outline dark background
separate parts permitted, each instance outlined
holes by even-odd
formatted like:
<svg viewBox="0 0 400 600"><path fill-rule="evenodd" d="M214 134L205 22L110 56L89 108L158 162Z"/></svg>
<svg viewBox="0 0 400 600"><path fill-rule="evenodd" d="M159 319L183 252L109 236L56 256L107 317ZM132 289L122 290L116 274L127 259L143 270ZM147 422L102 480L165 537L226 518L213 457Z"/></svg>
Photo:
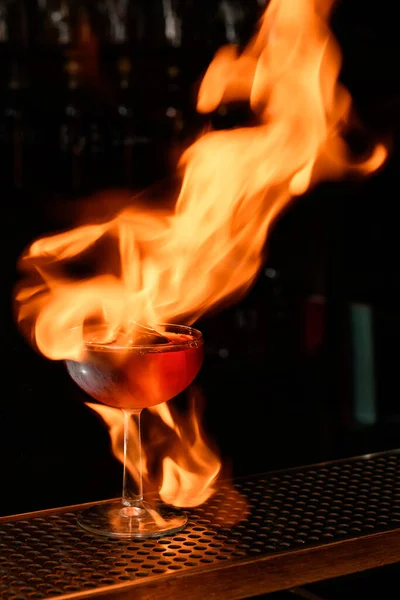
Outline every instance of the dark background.
<svg viewBox="0 0 400 600"><path fill-rule="evenodd" d="M12 315L12 289L18 279L17 258L34 237L70 226L80 213L83 197L108 188L136 191L157 183L163 190L178 154L209 120L194 114L195 90L217 47L227 42L245 43L261 12L263 1L216 0L171 2L182 25L181 40L167 40L161 0L129 2L126 31L117 36L103 2L0 1L0 179L1 321L0 473L1 489L0 514L4 515L116 496L120 493L121 467L111 456L107 430L83 403L87 399L69 379L63 364L48 361L36 353L19 334ZM342 77L372 138L391 137L391 157L383 170L369 180L324 184L292 205L278 221L268 241L266 262L251 293L240 303L198 323L206 338L206 359L198 381L207 399L205 425L235 476L399 447L400 415L398 408L398 338L400 332L397 205L400 89L400 48L395 7L390 0L375 2L344 0L337 3L332 24L344 54ZM246 107L229 107L209 117L215 128L231 127L246 120ZM78 88L70 87L76 62L79 66ZM81 39L88 22L92 32L91 43ZM233 28L227 26L227 6L233 19ZM127 58L130 62L129 76L123 68Z"/></svg>

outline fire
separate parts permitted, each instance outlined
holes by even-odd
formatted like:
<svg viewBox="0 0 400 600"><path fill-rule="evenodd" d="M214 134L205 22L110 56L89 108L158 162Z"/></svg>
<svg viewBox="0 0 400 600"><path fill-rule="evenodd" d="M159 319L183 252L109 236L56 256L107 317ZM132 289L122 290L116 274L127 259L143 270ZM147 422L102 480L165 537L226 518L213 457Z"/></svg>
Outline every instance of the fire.
<svg viewBox="0 0 400 600"><path fill-rule="evenodd" d="M196 506L206 501L215 490L214 485L221 468L220 461L214 452L204 440L204 434L201 430L196 408L196 398L192 397L191 402L191 414L188 422L183 422L181 427L171 417L170 409L166 403L152 408L162 419L164 423L168 423L176 438L177 442L172 452L171 451L164 457L162 467L162 480L159 492L161 498L167 503L183 507Z"/></svg>
<svg viewBox="0 0 400 600"><path fill-rule="evenodd" d="M338 82L341 60L339 48L328 26L332 0L271 0L253 38L242 52L232 46L224 47L217 53L204 78L198 96L198 111L210 112L226 101L248 101L254 113L255 124L227 131L211 131L199 138L181 157L182 184L173 209L156 211L136 201L106 222L87 225L35 241L22 258L21 267L32 277L23 283L16 295L19 323L29 322L37 348L50 359L80 359L84 346L82 327L88 320L99 319L108 324L110 334L121 328L130 329L130 323L193 322L212 307L236 300L248 290L262 266L264 244L272 223L293 197L304 193L323 178L337 178L350 173L367 174L379 168L387 156L385 146L377 144L368 157L361 161L353 158L344 139L352 117L351 94ZM162 481L161 491L166 497L190 497L194 488L202 499L218 468L208 469L209 456L200 441L197 425L191 422L194 434L190 458L175 452L164 459L163 469L171 474ZM118 256L117 266L108 261L102 270L80 278L71 276L70 263L83 258L103 241L112 245ZM203 484L193 483L191 476L194 470L203 474ZM175 423L169 422L170 432L182 441ZM105 418L111 415L108 408L96 407ZM158 411L165 412L169 421L168 409L162 406Z"/></svg>
<svg viewBox="0 0 400 600"><path fill-rule="evenodd" d="M199 417L203 400L199 391L191 388L189 415L172 414L170 406L166 403L149 408L153 415L146 441L143 444L142 472L145 490L154 489L154 472L157 468L157 459L162 456L161 476L159 480L159 496L165 503L180 507L192 507L203 503L215 492L215 483L221 469L221 462L215 451L212 450L200 426ZM124 416L121 410L98 404L86 403L90 408L99 414L108 426L114 455L123 463L124 454L123 444L124 428ZM129 435L138 445L138 429L131 419ZM127 467L133 476L138 480L137 463L128 459Z"/></svg>

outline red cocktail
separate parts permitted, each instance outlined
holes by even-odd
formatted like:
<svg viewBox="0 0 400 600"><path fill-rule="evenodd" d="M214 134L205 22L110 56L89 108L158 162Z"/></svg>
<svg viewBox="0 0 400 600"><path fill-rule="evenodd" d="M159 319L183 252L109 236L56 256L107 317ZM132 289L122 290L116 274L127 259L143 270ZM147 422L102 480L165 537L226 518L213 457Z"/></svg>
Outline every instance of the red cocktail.
<svg viewBox="0 0 400 600"><path fill-rule="evenodd" d="M181 530L187 522L187 516L161 504L156 508L143 501L140 437L140 410L169 400L184 390L195 378L203 362L204 348L202 334L196 329L178 325L161 325L158 330L137 326L141 335L116 334L111 341L108 327L86 327L82 333L85 341L84 356L80 362L66 360L66 367L72 379L93 398L100 402L122 410L124 414L124 472L122 496L121 500L95 505L83 511L78 518L80 525L91 532L113 537L138 538L153 537L172 533ZM138 427L139 447L129 437L129 423L132 418ZM135 464L134 471L140 475L136 481L127 467L128 456L130 464Z"/></svg>
<svg viewBox="0 0 400 600"><path fill-rule="evenodd" d="M190 333L182 333L175 331L165 331L164 336L168 341L162 344L156 343L149 345L142 344L123 347L117 343L102 344L89 342L83 362L66 361L68 372L77 384L94 399L111 406L129 410L141 409L168 401L184 390L195 378L202 364L204 351L202 337L194 330L188 328ZM167 328L176 328L180 326L167 326Z"/></svg>

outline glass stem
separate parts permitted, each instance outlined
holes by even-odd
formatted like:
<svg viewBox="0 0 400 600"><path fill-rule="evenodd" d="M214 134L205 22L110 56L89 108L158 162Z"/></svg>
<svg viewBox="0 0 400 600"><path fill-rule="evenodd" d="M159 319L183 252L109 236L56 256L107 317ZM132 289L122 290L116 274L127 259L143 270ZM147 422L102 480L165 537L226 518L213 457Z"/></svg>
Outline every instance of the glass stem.
<svg viewBox="0 0 400 600"><path fill-rule="evenodd" d="M142 502L143 498L142 469L141 444L141 436L140 423L141 409L136 410L123 410L124 416L124 456L122 500L123 505L129 507L136 507ZM132 421L137 430L137 439L128 432Z"/></svg>

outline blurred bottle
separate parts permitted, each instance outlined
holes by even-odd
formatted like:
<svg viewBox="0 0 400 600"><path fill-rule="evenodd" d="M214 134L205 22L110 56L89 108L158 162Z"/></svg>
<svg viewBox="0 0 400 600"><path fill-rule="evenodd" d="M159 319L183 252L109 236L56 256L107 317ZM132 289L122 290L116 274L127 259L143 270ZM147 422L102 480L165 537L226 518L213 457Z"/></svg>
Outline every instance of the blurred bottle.
<svg viewBox="0 0 400 600"><path fill-rule="evenodd" d="M1 151L3 163L9 165L0 176L3 182L6 178L14 190L24 190L25 198L27 192L43 188L44 177L40 177L46 169L46 161L43 130L47 112L42 113L41 107L43 103L43 90L37 87L34 75L34 53L32 53L31 12L32 5L18 0L10 0L0 3L0 27L7 40L2 44L5 51L2 55L2 90L0 102L2 106L0 127L1 131Z"/></svg>
<svg viewBox="0 0 400 600"><path fill-rule="evenodd" d="M86 87L84 95L84 101L82 150L82 175L83 193L90 194L110 185L110 166L109 155L110 151L109 128L109 107L101 95L96 95L92 88Z"/></svg>
<svg viewBox="0 0 400 600"><path fill-rule="evenodd" d="M0 0L0 44L5 44L12 49L15 54L27 47L28 41L28 20L26 6L25 2L18 0Z"/></svg>
<svg viewBox="0 0 400 600"><path fill-rule="evenodd" d="M218 32L221 44L225 43L239 45L241 40L241 28L245 19L245 13L243 5L236 0L220 0L217 13Z"/></svg>
<svg viewBox="0 0 400 600"><path fill-rule="evenodd" d="M71 0L37 0L37 6L35 23L36 27L36 43L49 46L66 46L70 44L74 41L74 20L76 13L76 4Z"/></svg>
<svg viewBox="0 0 400 600"><path fill-rule="evenodd" d="M64 74L65 82L60 101L60 114L56 116L57 129L54 130L58 132L57 139L50 140L50 145L54 147L54 154L53 158L55 162L54 175L54 186L58 193L79 193L82 185L83 167L83 156L86 142L83 125L83 111L84 103L83 92L80 75L80 64L74 60L68 60L65 65Z"/></svg>
<svg viewBox="0 0 400 600"><path fill-rule="evenodd" d="M25 5L15 0L0 0L0 59L1 63L0 78L1 91L0 104L1 109L0 120L0 154L2 165L0 176L1 184L9 191L22 188L23 152L24 121L26 97L26 87L24 79L26 68L26 57L27 35Z"/></svg>
<svg viewBox="0 0 400 600"><path fill-rule="evenodd" d="M258 19L260 18L264 10L266 2L263 0L247 0L244 2L241 0L217 0L216 20L217 40L218 45L229 44L233 44L242 47L247 43L251 36L255 33Z"/></svg>
<svg viewBox="0 0 400 600"><path fill-rule="evenodd" d="M55 94L59 94L65 85L65 65L71 57L70 53L76 41L77 0L35 0L31 6L30 21L32 44L32 78L36 88L36 95L41 95L47 107L45 113L55 113L54 102L50 101Z"/></svg>
<svg viewBox="0 0 400 600"><path fill-rule="evenodd" d="M11 73L2 92L0 100L1 104L0 131L0 153L2 165L0 175L1 187L6 189L8 192L14 189L21 189L23 180L23 144L25 113L26 90L18 61L13 61L11 65Z"/></svg>
<svg viewBox="0 0 400 600"><path fill-rule="evenodd" d="M117 85L116 101L113 110L113 114L111 120L111 153L110 160L111 184L114 186L132 187L134 180L134 147L135 143L134 108L134 103L132 81L132 62L127 56L121 56L117 61L116 65Z"/></svg>
<svg viewBox="0 0 400 600"><path fill-rule="evenodd" d="M101 0L97 2L97 10L99 17L99 21L102 34L102 42L108 44L126 44L128 41L129 16L130 0Z"/></svg>
<svg viewBox="0 0 400 600"><path fill-rule="evenodd" d="M3 0L0 3L0 43L2 44L8 41L8 34L7 11L7 3Z"/></svg>

